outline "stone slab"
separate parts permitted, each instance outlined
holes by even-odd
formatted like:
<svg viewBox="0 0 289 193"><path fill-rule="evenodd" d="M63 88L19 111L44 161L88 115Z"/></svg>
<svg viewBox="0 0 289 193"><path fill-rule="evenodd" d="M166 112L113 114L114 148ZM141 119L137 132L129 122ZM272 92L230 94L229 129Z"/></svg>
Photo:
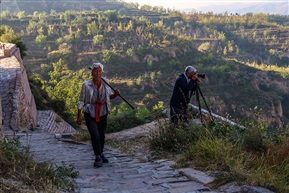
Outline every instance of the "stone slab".
<svg viewBox="0 0 289 193"><path fill-rule="evenodd" d="M201 171L190 168L183 168L178 170L180 173L181 174L187 177L188 179L199 182L203 184L207 184L213 181L214 181L215 178L212 177Z"/></svg>

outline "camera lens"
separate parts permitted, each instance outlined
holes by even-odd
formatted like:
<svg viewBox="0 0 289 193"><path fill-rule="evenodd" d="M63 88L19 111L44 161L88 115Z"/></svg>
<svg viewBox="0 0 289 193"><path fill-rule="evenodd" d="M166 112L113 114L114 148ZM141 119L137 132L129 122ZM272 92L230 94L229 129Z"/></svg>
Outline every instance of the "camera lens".
<svg viewBox="0 0 289 193"><path fill-rule="evenodd" d="M198 77L201 78L205 79L205 75L206 77L205 73L198 74Z"/></svg>

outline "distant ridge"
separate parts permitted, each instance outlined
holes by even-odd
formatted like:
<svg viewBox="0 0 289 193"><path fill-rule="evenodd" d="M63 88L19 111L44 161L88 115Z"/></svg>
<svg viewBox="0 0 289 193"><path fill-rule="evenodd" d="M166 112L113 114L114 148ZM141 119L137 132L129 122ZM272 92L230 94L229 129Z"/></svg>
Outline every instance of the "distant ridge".
<svg viewBox="0 0 289 193"><path fill-rule="evenodd" d="M107 10L109 9L114 10L118 10L123 7L122 3L114 2L108 2L105 0L68 0L70 1L64 0L12 0L10 1L2 1L1 6L1 11L6 11L6 10L12 13L14 12L25 11L26 14L32 14L36 11L38 12L42 12L44 11L48 13L52 10L54 10L60 12L70 10L89 10L93 9L102 10Z"/></svg>
<svg viewBox="0 0 289 193"><path fill-rule="evenodd" d="M220 5L221 4L211 4L200 8L198 9L194 9L198 12L204 12L223 13L227 12L230 14L235 14L237 13L241 15L248 13L261 13L259 12L270 14L285 15L289 15L289 2L270 2L246 3L240 3L237 2L233 3L228 3L226 6L226 10L224 10L224 4ZM192 11L192 7L191 9L188 9L190 8L182 10L188 12Z"/></svg>

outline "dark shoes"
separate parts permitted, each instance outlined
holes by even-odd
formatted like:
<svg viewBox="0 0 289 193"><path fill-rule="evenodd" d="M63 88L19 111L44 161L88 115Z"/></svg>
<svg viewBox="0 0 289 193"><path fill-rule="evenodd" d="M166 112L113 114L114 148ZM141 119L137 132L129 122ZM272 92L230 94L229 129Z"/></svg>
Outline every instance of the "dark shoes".
<svg viewBox="0 0 289 193"><path fill-rule="evenodd" d="M96 156L94 164L94 168L95 167L97 168L102 167L102 163L108 163L108 159L102 154L101 156Z"/></svg>
<svg viewBox="0 0 289 193"><path fill-rule="evenodd" d="M102 162L103 163L108 163L109 162L107 158L102 154L101 156Z"/></svg>
<svg viewBox="0 0 289 193"><path fill-rule="evenodd" d="M94 164L94 168L95 167L97 168L102 167L102 158L100 156L96 156Z"/></svg>

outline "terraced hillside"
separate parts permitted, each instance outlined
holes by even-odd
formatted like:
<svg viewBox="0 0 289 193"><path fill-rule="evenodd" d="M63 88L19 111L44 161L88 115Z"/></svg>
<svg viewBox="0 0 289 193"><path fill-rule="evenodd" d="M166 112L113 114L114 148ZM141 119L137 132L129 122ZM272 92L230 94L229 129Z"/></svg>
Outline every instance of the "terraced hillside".
<svg viewBox="0 0 289 193"><path fill-rule="evenodd" d="M281 28L278 26L267 28L251 29L239 30L233 31L232 34L238 37L246 37L249 45L251 45L250 52L251 55L247 54L247 58L260 64L262 63L271 64L277 64L280 66L286 66L288 63L289 52L288 48L289 44L289 39L288 35L289 29L288 27L283 27ZM248 46L247 44L243 46ZM246 56L241 56L244 57Z"/></svg>
<svg viewBox="0 0 289 193"><path fill-rule="evenodd" d="M200 16L197 18L204 20L207 25L211 25L211 29L203 30L199 30L202 32L195 35L196 38L192 41L195 41L197 47L205 43L210 44L210 49L204 50L216 53L223 56L236 59L243 62L252 62L270 64L281 66L288 65L289 61L288 56L288 46L289 40L288 31L289 29L287 23L283 22L271 16L260 15L259 17L255 16L237 16L223 17L208 15L206 16ZM255 22L249 23L249 18L257 20ZM208 24L208 20L212 20ZM287 20L284 17L283 21Z"/></svg>
<svg viewBox="0 0 289 193"><path fill-rule="evenodd" d="M224 116L228 114L234 118L251 118L259 120L266 120L271 125L281 127L288 119L289 115L286 79L275 73L259 72L260 70L246 66L251 62L270 64L280 66L288 65L287 48L287 35L288 27L270 21L270 16L256 15L237 16L233 15L183 14L176 12L161 13L150 10L139 10L135 8L126 9L98 11L94 10L84 11L69 11L58 13L54 11L50 14L36 13L32 15L25 15L20 19L15 15L3 19L2 23L12 26L15 31L22 36L28 48L27 55L24 59L25 64L30 71L40 75L44 85L51 97L58 100L65 100L68 109L73 109L75 105L76 95L69 96L70 90L63 92L65 81L72 81L74 85L67 86L77 90L83 79L83 73L89 73L89 71L80 71L96 60L105 64L105 69L113 85L121 89L129 101L133 101L137 104L151 107L159 101L164 101L167 106L175 79L182 72L186 65L191 64L197 67L199 71L207 74L207 79L203 80L202 87L204 92L213 111ZM252 110L257 106L262 112L257 115ZM74 110L67 110L72 114ZM263 81L274 80L267 83Z"/></svg>

